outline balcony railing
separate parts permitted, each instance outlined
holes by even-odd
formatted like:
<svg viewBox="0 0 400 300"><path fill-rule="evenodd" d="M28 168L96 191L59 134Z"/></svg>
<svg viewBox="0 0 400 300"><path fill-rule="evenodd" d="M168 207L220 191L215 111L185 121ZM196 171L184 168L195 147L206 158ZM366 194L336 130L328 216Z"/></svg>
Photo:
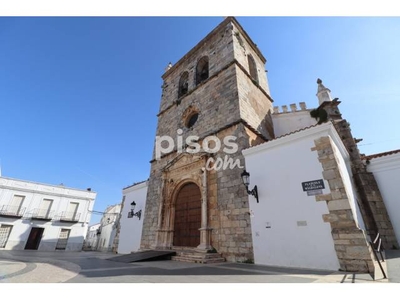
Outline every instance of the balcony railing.
<svg viewBox="0 0 400 300"><path fill-rule="evenodd" d="M44 220L49 221L53 218L54 211L50 211L46 209L34 209L31 216L32 219L40 220Z"/></svg>
<svg viewBox="0 0 400 300"><path fill-rule="evenodd" d="M0 217L18 218L22 218L22 215L23 217L25 211L25 207L16 206L4 205L0 207Z"/></svg>
<svg viewBox="0 0 400 300"><path fill-rule="evenodd" d="M60 222L66 222L75 223L79 222L80 216L82 214L74 212L70 212L66 211L67 212L62 212L61 216L60 217Z"/></svg>

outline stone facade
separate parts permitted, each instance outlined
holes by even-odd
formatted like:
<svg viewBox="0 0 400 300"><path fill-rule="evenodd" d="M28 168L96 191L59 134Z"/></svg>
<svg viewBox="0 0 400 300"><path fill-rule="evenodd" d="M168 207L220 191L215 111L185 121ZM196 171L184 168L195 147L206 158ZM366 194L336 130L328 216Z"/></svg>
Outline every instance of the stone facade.
<svg viewBox="0 0 400 300"><path fill-rule="evenodd" d="M222 141L228 136L236 136L237 152L228 155L229 159L239 162L242 167L246 164L240 150L273 138L273 130L271 117L272 103L264 67L265 59L257 48L234 18L226 18L223 22L163 75L162 97L158 117L157 136L170 136L175 143L174 150L157 158L155 146L151 167L141 244L141 249L154 248L173 248L175 199L181 188L187 183L194 183L200 188L202 197L199 249L215 249L230 261L244 261L253 257L248 196L240 176L243 170L237 166L223 170L207 169L207 161L212 158L216 168L219 164L218 159L223 161L227 155L223 151L224 145L215 153L200 152L195 154L189 154L177 147L179 139L185 141L188 136L198 136L200 146L206 137L213 136ZM208 62L208 77L198 84L198 62L204 60L205 56ZM197 113L197 122L192 126L188 126L188 118ZM250 54L255 63L250 75L249 61ZM179 90L182 85L182 77L187 80L184 92Z"/></svg>
<svg viewBox="0 0 400 300"><path fill-rule="evenodd" d="M332 234L338 259L339 260L341 271L374 273L373 251L370 247L362 230L358 228L353 216L347 193L338 164L334 149L328 136L314 140L315 147L310 150L318 151L318 159L324 170L322 174L324 179L328 181L331 193L316 196L316 201L326 201L329 213L322 216L324 221L330 223L332 230Z"/></svg>

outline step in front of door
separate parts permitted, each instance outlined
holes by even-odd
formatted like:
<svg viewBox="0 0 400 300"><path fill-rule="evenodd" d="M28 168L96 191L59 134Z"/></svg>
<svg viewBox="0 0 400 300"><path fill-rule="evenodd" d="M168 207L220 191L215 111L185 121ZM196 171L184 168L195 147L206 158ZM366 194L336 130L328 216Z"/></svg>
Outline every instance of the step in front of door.
<svg viewBox="0 0 400 300"><path fill-rule="evenodd" d="M200 263L206 264L209 263L218 263L223 262L226 260L218 253L209 253L199 252L194 249L191 251L187 251L189 250L183 251L175 250L176 252L176 256L172 256L170 260L187 262Z"/></svg>

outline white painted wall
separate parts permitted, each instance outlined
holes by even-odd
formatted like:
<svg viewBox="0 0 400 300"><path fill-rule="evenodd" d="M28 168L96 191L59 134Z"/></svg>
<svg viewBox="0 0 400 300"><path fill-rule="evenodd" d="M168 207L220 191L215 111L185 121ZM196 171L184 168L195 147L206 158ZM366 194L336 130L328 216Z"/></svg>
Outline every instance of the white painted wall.
<svg viewBox="0 0 400 300"><path fill-rule="evenodd" d="M99 237L98 230L99 229L101 224L99 223L89 226L85 241L85 248L89 250L95 250L97 249L98 235Z"/></svg>
<svg viewBox="0 0 400 300"><path fill-rule="evenodd" d="M117 229L117 222L119 218L119 215L121 211L121 204L117 204L108 207L105 211L101 220L100 225L101 234L98 237L99 240L97 250L102 251L112 251L112 248Z"/></svg>
<svg viewBox="0 0 400 300"><path fill-rule="evenodd" d="M141 237L143 224L143 220L145 212L145 207L147 192L148 181L126 188L123 191L124 201L122 213L120 221L121 228L120 233L118 249L118 253L122 254L126 254L137 251L139 250L140 246ZM130 205L132 201L136 202L135 212L142 210L142 213L140 221L137 217L128 218L128 214L131 209Z"/></svg>
<svg viewBox="0 0 400 300"><path fill-rule="evenodd" d="M250 188L257 184L259 192L259 203L255 203L255 197L249 196L249 201L251 213L251 223L255 262L257 264L291 267L338 270L340 266L334 248L330 224L323 222L322 215L329 212L325 201L316 201L314 196L309 196L303 191L301 183L322 178L323 169L318 159L317 152L310 150L315 146L313 140L323 136L334 136L335 142L341 143L331 123L328 123L277 139L243 151L247 170L250 174ZM329 184L325 181L324 194L330 193ZM307 226L298 226L305 223L306 221Z"/></svg>
<svg viewBox="0 0 400 300"><path fill-rule="evenodd" d="M389 155L371 159L369 164L367 166L368 171L373 172L377 182L392 224L394 229L397 240L400 244L400 186L399 182L400 174L400 152L395 154Z"/></svg>
<svg viewBox="0 0 400 300"><path fill-rule="evenodd" d="M10 205L14 195L26 196L21 207L25 209L23 218L19 219L15 219L7 217L0 217L0 224L13 225L5 250L22 250L24 249L32 227L44 228L44 232L38 250L49 251L55 250L56 245L61 229L71 229L66 250L73 251L81 251L86 234L91 215L89 210L93 207L96 195L95 192L88 191L69 188L62 186L56 186L13 179L4 177L0 177L0 207ZM31 218L34 211L40 207L43 199L52 199L53 202L51 210L54 211L52 221L35 220ZM75 202L79 203L78 213L80 214L79 222L75 223L67 223L59 221L60 215L67 210L70 202Z"/></svg>
<svg viewBox="0 0 400 300"><path fill-rule="evenodd" d="M105 224L105 225L101 227L101 233L99 237L99 241L97 250L102 251L111 251L112 245L115 235L115 226L114 222L109 224Z"/></svg>
<svg viewBox="0 0 400 300"><path fill-rule="evenodd" d="M272 114L272 118L273 122L275 136L278 137L309 126L315 125L318 122L313 118L311 117L309 111L295 111L297 112L280 113L276 114L276 113Z"/></svg>
<svg viewBox="0 0 400 300"><path fill-rule="evenodd" d="M335 155L339 166L339 170L344 184L345 188L349 201L350 206L352 210L353 216L357 226L361 229L365 230L365 227L361 212L357 200L358 196L355 189L355 185L353 179L350 164L350 158L342 143L340 143L340 147L343 149L339 149L338 144L334 142L332 144Z"/></svg>

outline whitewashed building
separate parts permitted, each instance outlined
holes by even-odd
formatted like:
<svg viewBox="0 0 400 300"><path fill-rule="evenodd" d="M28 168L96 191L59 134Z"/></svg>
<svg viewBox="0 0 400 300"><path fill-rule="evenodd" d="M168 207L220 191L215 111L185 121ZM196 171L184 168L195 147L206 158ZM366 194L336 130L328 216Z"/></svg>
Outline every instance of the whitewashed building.
<svg viewBox="0 0 400 300"><path fill-rule="evenodd" d="M375 261L370 244L376 236L382 237L382 243L385 248L397 248L400 229L399 217L400 207L397 196L400 191L396 180L400 174L400 150L369 156L360 155L356 143L362 140L353 138L348 122L342 118L338 107L340 100L331 98L330 93L319 78L317 95L320 106L313 110L307 110L304 103L300 103L300 110L293 104L282 107L282 112L276 106L272 115L275 133L275 138L243 151L246 164L246 179L251 178L251 182L244 180L249 194L249 203L254 256L254 262L258 264L291 267L353 271L374 273ZM320 121L317 124L313 117Z"/></svg>
<svg viewBox="0 0 400 300"><path fill-rule="evenodd" d="M86 235L96 195L91 189L83 190L68 188L62 185L58 186L2 177L0 177L0 249L13 250L20 250L27 249L34 250L51 251L55 250L78 251L82 250L83 241Z"/></svg>
<svg viewBox="0 0 400 300"><path fill-rule="evenodd" d="M120 220L120 226L119 239L117 251L120 254L126 254L137 251L139 250L143 226L143 218L145 209L148 181L144 181L127 187L123 189L123 202Z"/></svg>
<svg viewBox="0 0 400 300"><path fill-rule="evenodd" d="M118 223L119 221L119 217L121 210L121 204L118 204L107 207L100 222L98 238L97 245L97 251L107 252L112 251L114 240L116 236Z"/></svg>
<svg viewBox="0 0 400 300"><path fill-rule="evenodd" d="M90 226L89 227L84 244L84 250L96 250L97 248L99 239L98 238L100 234L100 230L99 229L101 224L99 223L98 223Z"/></svg>
<svg viewBox="0 0 400 300"><path fill-rule="evenodd" d="M302 190L302 182L308 182L314 180L323 180L325 188L321 190L325 194L330 193L329 183L321 177L323 171L316 152L311 151L315 139L325 136L331 137L338 150L337 155L347 159L346 151L331 123L312 127L297 133L290 134L244 151L246 162L246 169L251 175L251 183L257 184L259 199L258 204L253 197L249 197L255 263L265 265L336 270L340 268L331 233L331 227L329 223L325 223L322 216L329 213L328 207L324 201L315 201L315 196ZM340 169L347 173L346 163L344 162ZM358 209L352 197L352 208ZM352 190L351 184L346 189Z"/></svg>

